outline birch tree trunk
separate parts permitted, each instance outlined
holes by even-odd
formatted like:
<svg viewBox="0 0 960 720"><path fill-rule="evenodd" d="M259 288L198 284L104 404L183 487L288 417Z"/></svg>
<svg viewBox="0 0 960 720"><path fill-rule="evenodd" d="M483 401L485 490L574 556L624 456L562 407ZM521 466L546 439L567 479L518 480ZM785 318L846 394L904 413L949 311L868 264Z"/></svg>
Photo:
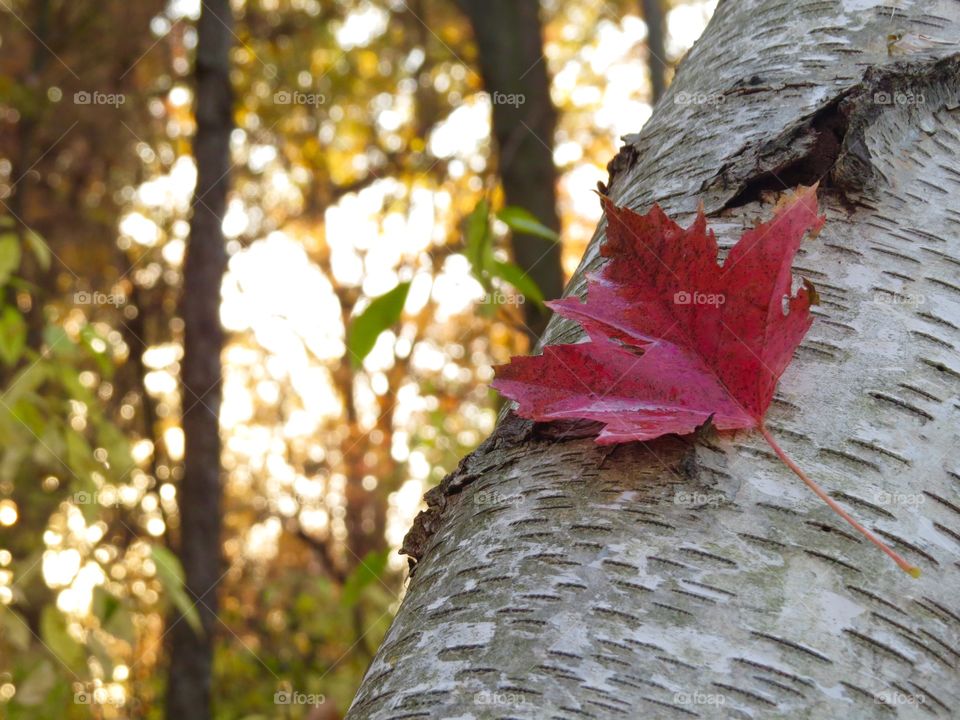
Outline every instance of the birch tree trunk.
<svg viewBox="0 0 960 720"><path fill-rule="evenodd" d="M839 520L780 463L755 432L662 440L603 449L581 433L506 417L490 439L433 491L404 548L418 561L405 598L351 708L350 718L919 718L960 716L960 301L960 3L955 0L877 3L862 0L726 0L718 10L643 131L631 137L610 166L609 194L620 204L644 211L655 201L685 224L702 200L722 246L729 247L753 221L771 216L768 194L818 180L827 224L818 238L805 240L794 270L815 282L821 296L816 321L781 383L767 423L801 466L879 535L925 572L914 581ZM602 223L568 292L583 294L585 272L597 266ZM575 341L579 329L554 318L544 342Z"/></svg>

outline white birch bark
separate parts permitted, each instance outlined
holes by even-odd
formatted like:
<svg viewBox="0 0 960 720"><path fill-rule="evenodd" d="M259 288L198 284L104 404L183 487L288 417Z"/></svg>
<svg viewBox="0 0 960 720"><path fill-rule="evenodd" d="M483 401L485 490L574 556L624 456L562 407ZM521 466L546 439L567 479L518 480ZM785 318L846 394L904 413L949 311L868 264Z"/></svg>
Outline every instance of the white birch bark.
<svg viewBox="0 0 960 720"><path fill-rule="evenodd" d="M724 248L735 242L744 228L771 213L763 192L821 179L821 204L829 220L817 239L805 240L794 269L816 283L821 299L816 321L784 377L767 419L771 430L802 467L866 524L925 572L914 581L843 523L781 464L756 433L654 441L602 449L586 438L510 418L428 498L429 506L407 541L419 560L409 590L352 706L349 718L960 718L960 75L960 1L725 0L650 121L615 159L609 192L617 202L644 211L655 201L685 224L701 199ZM583 292L583 271L595 266L603 222L568 292ZM576 340L578 328L555 320L547 330L547 342Z"/></svg>

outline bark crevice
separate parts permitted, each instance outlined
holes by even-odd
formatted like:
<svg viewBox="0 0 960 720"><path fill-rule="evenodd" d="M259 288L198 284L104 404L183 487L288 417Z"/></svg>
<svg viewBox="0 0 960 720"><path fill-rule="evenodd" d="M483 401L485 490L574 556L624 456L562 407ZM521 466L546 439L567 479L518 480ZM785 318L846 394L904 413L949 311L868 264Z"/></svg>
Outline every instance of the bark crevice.
<svg viewBox="0 0 960 720"><path fill-rule="evenodd" d="M821 190L838 192L846 202L851 202L866 188L879 180L865 142L865 133L886 112L908 112L911 105L925 104L927 95L941 95L943 85L955 88L960 84L960 54L936 60L898 63L888 66L867 68L859 84L843 90L813 113L773 139L757 147L748 147L721 170L715 180L704 187L703 192L735 193L722 204L722 211L762 200L767 193L776 193L801 185L809 186L819 182ZM779 92L799 84L788 84L781 87L759 86L760 79L756 75L743 83L750 93ZM637 150L627 153L624 148L615 160L622 166L621 156L636 159ZM739 95L747 90L739 87Z"/></svg>

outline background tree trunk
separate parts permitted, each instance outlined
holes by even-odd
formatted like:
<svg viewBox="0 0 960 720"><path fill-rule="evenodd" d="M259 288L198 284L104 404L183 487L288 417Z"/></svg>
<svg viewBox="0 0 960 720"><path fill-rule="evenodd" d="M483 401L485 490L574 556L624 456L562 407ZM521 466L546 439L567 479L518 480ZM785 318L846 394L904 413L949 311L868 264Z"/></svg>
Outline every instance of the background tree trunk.
<svg viewBox="0 0 960 720"><path fill-rule="evenodd" d="M552 154L557 114L550 95L550 84L544 52L539 0L457 0L473 27L483 81L493 103L492 118L493 133L499 153L499 173L508 205L519 206L533 213L542 223L559 232L560 222L556 207L557 174ZM512 233L512 249L515 262L537 283L547 298L559 296L563 288L563 273L561 263L561 245L533 235ZM531 302L523 305L527 333L532 344L539 338L547 324L548 317Z"/></svg>
<svg viewBox="0 0 960 720"><path fill-rule="evenodd" d="M805 240L794 269L817 284L821 300L816 321L781 383L767 422L796 460L869 526L925 572L914 581L845 526L776 459L756 433L661 440L602 449L582 433L507 418L488 441L428 496L428 508L407 538L406 550L419 560L406 597L353 703L350 718L956 717L960 709L960 467L956 450L960 423L960 238L958 234L960 178L960 5L954 2L905 2L874 8L852 0L742 0L722 3L648 124L612 161L609 193L618 203L645 211L655 201L686 224L701 200L724 249L773 208L762 202L767 192L821 180L821 202L828 221L819 237ZM597 266L602 223L568 292L583 293L585 271ZM544 336L550 342L576 340L580 330L555 318Z"/></svg>
<svg viewBox="0 0 960 720"><path fill-rule="evenodd" d="M210 697L215 626L217 621L217 587L222 576L221 537L221 499L219 415L222 394L220 354L225 340L219 314L222 279L227 263L222 227L230 170L229 138L232 127L232 94L229 77L229 59L233 24L229 0L204 0L199 20L196 59L196 107L197 129L194 145L197 179L184 274L182 313L185 334L182 379L183 430L185 437L184 476L179 489L180 526L179 551L185 574L186 589L196 605L205 634L199 638L178 613L172 620L169 682L167 690L166 717L177 720L211 718Z"/></svg>
<svg viewBox="0 0 960 720"><path fill-rule="evenodd" d="M654 105L663 95L667 87L666 77L667 63L666 59L665 38L666 30L663 0L641 0L641 13L647 28L647 65L650 76L652 99Z"/></svg>

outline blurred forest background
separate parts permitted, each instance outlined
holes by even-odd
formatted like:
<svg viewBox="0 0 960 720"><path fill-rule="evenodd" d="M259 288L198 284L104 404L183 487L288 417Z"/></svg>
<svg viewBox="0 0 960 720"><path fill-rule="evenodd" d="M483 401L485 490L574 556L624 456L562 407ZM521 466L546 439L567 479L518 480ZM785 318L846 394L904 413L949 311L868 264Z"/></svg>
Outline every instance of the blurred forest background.
<svg viewBox="0 0 960 720"><path fill-rule="evenodd" d="M168 693L190 699L210 672L212 718L342 718L401 597L407 562L396 552L426 491L491 431L499 402L487 386L493 365L527 350L548 319L539 300L559 295L601 216L595 189L624 134L639 131L681 57L704 28L715 2L666 0L142 0L0 0L0 718L206 718L206 699L172 711ZM220 138L227 171L201 167L205 156L193 146L205 101L212 158ZM222 319L224 343L209 325L210 312ZM218 421L222 446L203 432ZM196 64L206 45L213 65ZM193 275L184 268L196 243Z"/></svg>

